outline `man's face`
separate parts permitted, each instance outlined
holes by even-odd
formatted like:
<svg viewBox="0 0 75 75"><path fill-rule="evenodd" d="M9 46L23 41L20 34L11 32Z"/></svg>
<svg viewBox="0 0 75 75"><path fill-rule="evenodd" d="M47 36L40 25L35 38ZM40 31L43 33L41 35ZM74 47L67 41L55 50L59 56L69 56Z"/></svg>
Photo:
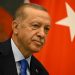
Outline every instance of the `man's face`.
<svg viewBox="0 0 75 75"><path fill-rule="evenodd" d="M18 35L17 36L17 40L21 47L22 47L26 50L33 52L31 53L39 51L42 47L45 42L48 32L50 28L50 18L47 12L44 11L31 8L26 8L25 11L26 14L27 12L27 16L28 15L26 19L22 21L21 25L17 28Z"/></svg>

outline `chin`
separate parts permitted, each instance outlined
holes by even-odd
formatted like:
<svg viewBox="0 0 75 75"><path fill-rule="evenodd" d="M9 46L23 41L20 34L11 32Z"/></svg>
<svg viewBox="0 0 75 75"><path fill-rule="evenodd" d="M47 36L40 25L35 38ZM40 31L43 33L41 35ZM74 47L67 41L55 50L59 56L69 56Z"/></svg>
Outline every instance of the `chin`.
<svg viewBox="0 0 75 75"><path fill-rule="evenodd" d="M43 46L31 45L29 46L31 47L29 47L32 53L35 53L40 51Z"/></svg>
<svg viewBox="0 0 75 75"><path fill-rule="evenodd" d="M31 50L34 54L35 53L39 52L41 48L35 48Z"/></svg>

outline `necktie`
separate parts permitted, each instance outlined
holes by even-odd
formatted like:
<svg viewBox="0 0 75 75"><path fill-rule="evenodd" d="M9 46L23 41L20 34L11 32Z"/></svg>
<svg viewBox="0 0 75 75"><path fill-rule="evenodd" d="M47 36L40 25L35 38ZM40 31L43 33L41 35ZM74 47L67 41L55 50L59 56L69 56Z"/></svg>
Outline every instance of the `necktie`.
<svg viewBox="0 0 75 75"><path fill-rule="evenodd" d="M27 75L26 71L28 66L28 62L24 59L20 61L21 67L21 75Z"/></svg>

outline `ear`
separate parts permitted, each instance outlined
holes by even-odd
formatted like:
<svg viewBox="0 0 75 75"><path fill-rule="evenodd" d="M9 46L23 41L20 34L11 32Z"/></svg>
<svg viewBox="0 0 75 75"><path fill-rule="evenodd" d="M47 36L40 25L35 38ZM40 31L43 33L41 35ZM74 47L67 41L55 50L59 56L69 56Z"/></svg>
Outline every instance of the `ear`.
<svg viewBox="0 0 75 75"><path fill-rule="evenodd" d="M18 32L18 24L16 20L15 19L12 23L12 26L13 34L17 34Z"/></svg>

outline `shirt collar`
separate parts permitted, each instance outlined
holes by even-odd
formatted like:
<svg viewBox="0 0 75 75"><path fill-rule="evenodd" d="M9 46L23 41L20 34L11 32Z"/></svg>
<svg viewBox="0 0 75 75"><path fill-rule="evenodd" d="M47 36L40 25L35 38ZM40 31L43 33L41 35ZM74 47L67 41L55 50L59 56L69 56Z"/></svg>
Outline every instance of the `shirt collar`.
<svg viewBox="0 0 75 75"><path fill-rule="evenodd" d="M15 62L17 62L23 59L25 59L25 58L17 47L12 39L11 40L11 45L14 56L15 60ZM30 64L31 56L26 59L30 67Z"/></svg>

